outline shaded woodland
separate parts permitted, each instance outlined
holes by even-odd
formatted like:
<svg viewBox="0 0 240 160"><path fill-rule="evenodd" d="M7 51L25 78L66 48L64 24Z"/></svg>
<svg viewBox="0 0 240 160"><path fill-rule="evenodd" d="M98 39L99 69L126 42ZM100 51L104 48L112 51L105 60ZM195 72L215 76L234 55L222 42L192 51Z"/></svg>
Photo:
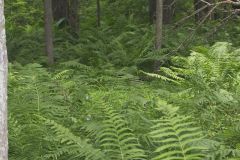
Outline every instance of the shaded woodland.
<svg viewBox="0 0 240 160"><path fill-rule="evenodd" d="M240 0L235 0L58 0L46 0L42 1L22 0L0 0L0 143L0 160L137 160L240 160Z"/></svg>

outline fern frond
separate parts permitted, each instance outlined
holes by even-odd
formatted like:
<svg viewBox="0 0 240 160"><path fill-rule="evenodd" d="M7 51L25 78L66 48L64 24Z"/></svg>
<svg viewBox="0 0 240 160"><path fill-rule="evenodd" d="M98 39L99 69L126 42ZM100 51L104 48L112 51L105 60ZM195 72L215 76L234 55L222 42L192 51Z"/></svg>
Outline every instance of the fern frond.
<svg viewBox="0 0 240 160"><path fill-rule="evenodd" d="M69 79L70 77L69 72L73 72L70 70L64 70L60 72L55 75L54 75L52 79L54 80L65 79Z"/></svg>
<svg viewBox="0 0 240 160"><path fill-rule="evenodd" d="M111 159L132 160L143 160L145 159L145 155L144 150L140 149L140 145L138 142L138 140L134 135L131 130L127 127L127 123L121 115L117 113L112 109L111 108L107 108L104 110L106 114L106 119L102 122L104 123L103 128L103 130L99 133L98 137L98 141L106 153Z"/></svg>
<svg viewBox="0 0 240 160"><path fill-rule="evenodd" d="M77 69L83 69L87 70L91 69L91 67L80 63L79 64L78 60L71 60L73 61L69 61L61 63L61 65L68 68Z"/></svg>
<svg viewBox="0 0 240 160"><path fill-rule="evenodd" d="M202 153L203 147L195 145L195 147L193 144L201 139L201 133L200 128L196 127L194 127L194 123L190 121L190 117L178 116L171 115L171 116L156 121L156 124L152 127L152 131L150 134L157 146L158 146L155 151L152 160L201 160L204 156Z"/></svg>
<svg viewBox="0 0 240 160"><path fill-rule="evenodd" d="M171 78L176 80L179 81L183 81L184 79L180 77L179 77L178 73L173 71L172 69L164 67L161 67L160 70L161 71L165 74Z"/></svg>
<svg viewBox="0 0 240 160"><path fill-rule="evenodd" d="M87 160L106 160L106 158L104 154L99 150L95 148L90 144L89 144L87 140L74 135L69 129L59 124L52 120L47 119L43 117L40 117L40 119L44 121L46 125L50 127L51 130L55 133L55 137L57 141L58 141L62 144L64 144L63 147L60 148L56 151L54 151L46 156L49 158L57 158L62 156L65 154L67 154L76 157L81 157L86 159Z"/></svg>
<svg viewBox="0 0 240 160"><path fill-rule="evenodd" d="M165 76L161 76L163 75L152 73L148 73L143 71L139 71L142 73L150 77L160 79L164 81L172 82L178 84L179 84L179 82L170 78L169 78Z"/></svg>

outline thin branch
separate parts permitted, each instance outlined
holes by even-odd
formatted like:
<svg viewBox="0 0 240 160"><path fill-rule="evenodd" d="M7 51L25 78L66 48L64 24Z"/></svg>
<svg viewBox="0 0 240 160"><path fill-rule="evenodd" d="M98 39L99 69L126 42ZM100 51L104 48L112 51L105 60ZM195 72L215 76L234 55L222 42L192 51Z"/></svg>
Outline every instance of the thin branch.
<svg viewBox="0 0 240 160"><path fill-rule="evenodd" d="M185 21L190 18L194 16L200 12L208 7L208 5L204 5L203 7L195 11L190 15L186 17L185 17L177 22L175 24L173 28L177 28L175 27L179 26L179 24L183 23Z"/></svg>

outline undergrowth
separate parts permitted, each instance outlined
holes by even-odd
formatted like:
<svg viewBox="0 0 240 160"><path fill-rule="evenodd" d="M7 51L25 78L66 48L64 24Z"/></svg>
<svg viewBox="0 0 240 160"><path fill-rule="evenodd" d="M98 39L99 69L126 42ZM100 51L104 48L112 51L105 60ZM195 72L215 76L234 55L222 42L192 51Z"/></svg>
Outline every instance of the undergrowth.
<svg viewBox="0 0 240 160"><path fill-rule="evenodd" d="M215 160L235 158L239 157L240 142L239 131L239 67L238 63L239 51L233 48L227 43L218 43L210 48L197 47L189 57L174 57L172 61L176 64L169 68L161 67L158 74L139 71L133 67L127 67L120 70L110 65L97 68L79 63L79 61L70 61L59 64L54 70L50 70L38 64L21 65L17 63L9 65L9 91L10 159L22 160L35 159L87 159L91 160L110 159L128 160L137 159L155 160L178 159L188 160L197 159ZM151 76L151 82L141 80L141 76Z"/></svg>

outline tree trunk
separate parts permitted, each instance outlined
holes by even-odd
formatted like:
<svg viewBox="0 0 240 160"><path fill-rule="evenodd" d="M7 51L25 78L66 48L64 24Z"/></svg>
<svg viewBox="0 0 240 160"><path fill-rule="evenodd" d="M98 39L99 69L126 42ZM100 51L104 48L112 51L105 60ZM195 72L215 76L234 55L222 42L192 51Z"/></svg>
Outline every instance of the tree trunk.
<svg viewBox="0 0 240 160"><path fill-rule="evenodd" d="M79 18L78 14L79 8L79 0L70 0L68 3L68 23L73 32L77 33L79 30Z"/></svg>
<svg viewBox="0 0 240 160"><path fill-rule="evenodd" d="M7 62L8 64L7 55L6 40L5 27L4 8L4 0L0 0L0 36L1 34L0 41L0 160L7 160L8 158L8 140L7 121L7 79L8 67Z"/></svg>
<svg viewBox="0 0 240 160"><path fill-rule="evenodd" d="M161 49L162 47L162 41L163 25L163 0L157 0L156 3L156 30L155 34L156 39L155 44L155 48L157 51ZM154 65L153 67L154 71L158 71L160 66L160 60L155 60Z"/></svg>
<svg viewBox="0 0 240 160"><path fill-rule="evenodd" d="M166 24L170 24L172 21L174 13L175 4L175 0L164 0L163 7L163 23Z"/></svg>
<svg viewBox="0 0 240 160"><path fill-rule="evenodd" d="M163 0L163 24L169 24L171 23L173 18L175 5L175 1L173 0ZM149 0L149 18L150 24L153 24L155 22L156 18L156 1L158 0Z"/></svg>
<svg viewBox="0 0 240 160"><path fill-rule="evenodd" d="M101 25L101 9L100 0L97 0L97 26L100 27Z"/></svg>
<svg viewBox="0 0 240 160"><path fill-rule="evenodd" d="M156 18L156 0L149 0L149 20L150 24L154 24L154 22Z"/></svg>
<svg viewBox="0 0 240 160"><path fill-rule="evenodd" d="M53 17L55 21L58 21L64 19L66 23L70 28L73 32L78 32L79 28L79 17L78 13L79 9L79 0L53 0L52 11L53 9Z"/></svg>
<svg viewBox="0 0 240 160"><path fill-rule="evenodd" d="M161 49L162 45L162 40L163 24L163 0L157 0L156 7L156 34L155 32L156 36L156 42L155 46L157 50Z"/></svg>
<svg viewBox="0 0 240 160"><path fill-rule="evenodd" d="M58 21L64 18L67 19L68 15L67 17L68 13L68 0L52 0L52 8L53 16L55 21Z"/></svg>
<svg viewBox="0 0 240 160"><path fill-rule="evenodd" d="M54 63L53 46L53 42L52 25L53 20L52 13L52 0L46 0L44 1L45 17L45 52L47 53L48 59L48 64L51 65Z"/></svg>

